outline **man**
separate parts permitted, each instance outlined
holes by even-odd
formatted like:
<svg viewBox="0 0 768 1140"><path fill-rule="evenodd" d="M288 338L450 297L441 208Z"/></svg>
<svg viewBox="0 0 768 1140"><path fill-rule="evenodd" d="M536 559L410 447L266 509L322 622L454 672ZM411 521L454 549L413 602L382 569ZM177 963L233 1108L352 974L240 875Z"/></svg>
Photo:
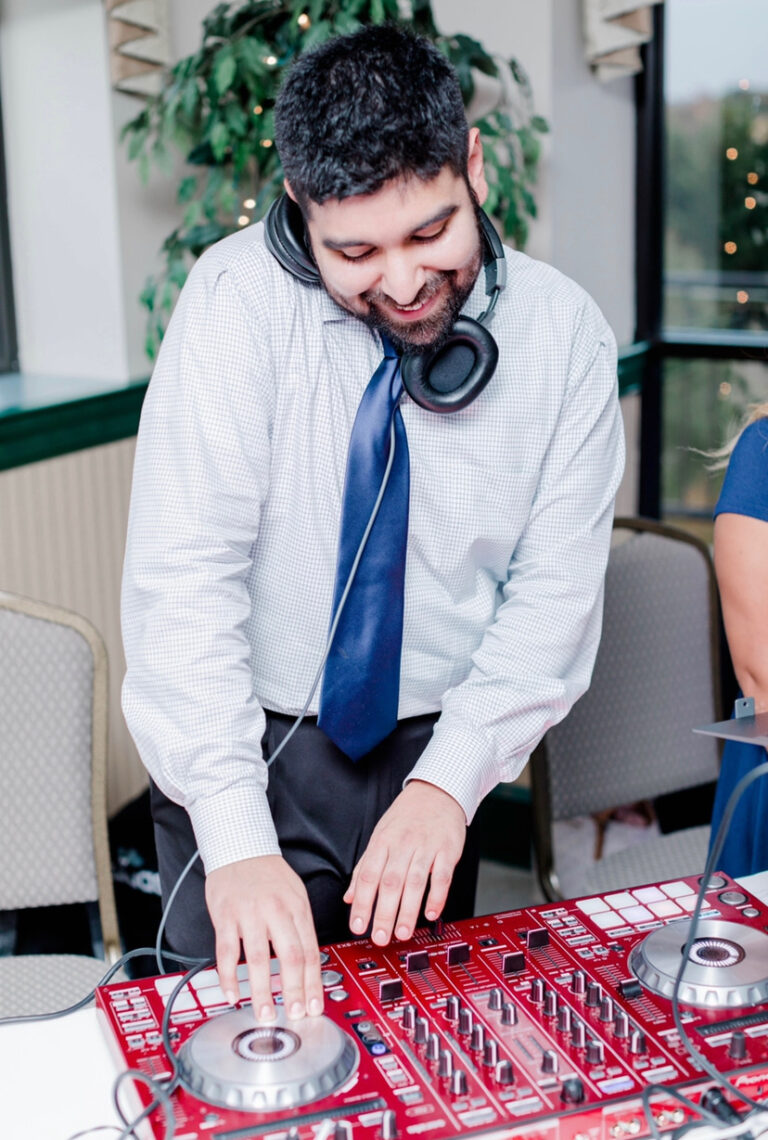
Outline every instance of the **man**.
<svg viewBox="0 0 768 1140"><path fill-rule="evenodd" d="M266 248L263 225L252 226L207 251L193 270L170 325L145 403L138 443L124 587L125 714L154 783L151 793L165 899L198 844L201 858L185 880L169 916L168 938L177 952L206 953L215 949L223 989L232 997L242 942L257 1017L273 1016L268 967L270 944L281 963L283 998L291 1018L322 1011L317 943L367 931L377 944L410 937L420 916L471 914L477 858L464 839L478 803L499 781L515 778L541 735L586 690L596 650L613 500L623 460L613 337L590 297L554 270L506 250L508 277L490 324L500 357L486 388L463 411L439 416L399 394L400 363L445 344L459 313L475 318L487 307L479 208L487 194L478 132L467 128L456 75L433 45L395 28L371 28L330 42L296 61L276 106L276 138L286 174L286 190L303 220L306 261L322 286L297 280ZM343 520L362 494L352 471L356 425L375 380L389 367L394 405L388 430L400 433L380 490L381 512L396 511L387 478L406 491L407 545L400 599L370 645L396 631L395 727L362 754L334 743L330 674L352 650L332 646L319 701L312 682L322 665L331 618L351 576L342 566ZM391 579L388 566L369 588L361 619L372 616ZM375 713L355 697L346 711L358 729ZM307 720L266 770L312 692ZM389 682L368 689L374 704Z"/></svg>

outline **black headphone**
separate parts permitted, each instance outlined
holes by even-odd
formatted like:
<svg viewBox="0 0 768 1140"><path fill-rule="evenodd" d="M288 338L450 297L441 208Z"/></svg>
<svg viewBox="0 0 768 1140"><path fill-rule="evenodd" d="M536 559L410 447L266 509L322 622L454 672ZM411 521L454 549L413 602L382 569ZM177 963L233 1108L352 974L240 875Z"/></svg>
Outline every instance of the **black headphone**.
<svg viewBox="0 0 768 1140"><path fill-rule="evenodd" d="M401 373L404 387L415 403L432 412L447 413L463 409L480 394L492 376L498 362L498 346L487 328L500 294L506 284L506 264L503 246L489 218L481 209L479 215L483 240L486 283L486 295L490 298L488 307L476 320L462 315L457 318L447 339L435 353L407 354L402 358ZM267 247L282 267L303 284L310 286L322 286L321 278L308 246L300 208L284 193L271 205L265 218L265 240Z"/></svg>

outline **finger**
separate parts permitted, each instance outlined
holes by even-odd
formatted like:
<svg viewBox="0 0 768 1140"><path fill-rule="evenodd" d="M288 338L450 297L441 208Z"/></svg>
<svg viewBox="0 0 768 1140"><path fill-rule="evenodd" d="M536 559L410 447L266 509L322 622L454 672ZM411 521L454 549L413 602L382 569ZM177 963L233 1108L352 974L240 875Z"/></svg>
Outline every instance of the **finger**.
<svg viewBox="0 0 768 1140"><path fill-rule="evenodd" d="M237 928L234 924L229 923L216 925L216 932L215 953L220 985L226 999L233 1006L239 999L239 987L236 970L240 955L240 940Z"/></svg>
<svg viewBox="0 0 768 1140"><path fill-rule="evenodd" d="M343 897L343 901L348 904L352 902L355 894L360 862L358 862L353 870L349 885Z"/></svg>
<svg viewBox="0 0 768 1140"><path fill-rule="evenodd" d="M305 971L305 951L292 914L286 914L281 917L280 924L272 929L271 936L273 947L280 963L281 984L284 1008L288 1017L294 1021L306 1016Z"/></svg>
<svg viewBox="0 0 768 1140"><path fill-rule="evenodd" d="M410 866L411 859L410 852L407 860L391 855L380 878L377 901L372 926L371 940L378 945L385 945L390 941Z"/></svg>
<svg viewBox="0 0 768 1140"><path fill-rule="evenodd" d="M260 1021L273 1021L276 1015L271 986L269 943L263 927L254 926L245 935L243 940L251 994L251 1002L255 1017Z"/></svg>
<svg viewBox="0 0 768 1140"><path fill-rule="evenodd" d="M322 970L319 948L310 910L297 916L297 929L302 943L304 956L304 987L307 1013L311 1016L318 1016L323 1012L324 1004L324 993L321 974Z"/></svg>
<svg viewBox="0 0 768 1140"><path fill-rule="evenodd" d="M430 876L430 888L425 907L425 915L428 921L435 921L439 916L444 908L457 860L453 860L443 852L439 852L435 859Z"/></svg>
<svg viewBox="0 0 768 1140"><path fill-rule="evenodd" d="M400 940L406 940L411 937L418 921L421 906L425 893L429 876L429 865L427 860L424 856L417 853L412 860L404 884L395 929L395 935Z"/></svg>
<svg viewBox="0 0 768 1140"><path fill-rule="evenodd" d="M354 892L350 900L352 907L350 915L350 928L354 934L363 934L369 925L374 901L378 892L380 880L387 860L387 847L369 847L359 864L357 869Z"/></svg>

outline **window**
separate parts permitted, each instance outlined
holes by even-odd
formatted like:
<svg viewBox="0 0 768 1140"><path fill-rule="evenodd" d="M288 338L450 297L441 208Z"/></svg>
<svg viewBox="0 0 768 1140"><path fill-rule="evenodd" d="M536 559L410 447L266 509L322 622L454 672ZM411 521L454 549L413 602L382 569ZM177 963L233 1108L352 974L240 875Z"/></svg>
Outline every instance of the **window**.
<svg viewBox="0 0 768 1140"><path fill-rule="evenodd" d="M717 448L738 428L750 404L768 399L768 53L768 6L761 0L666 0L664 21L663 200L663 263L660 304L661 399L660 492L662 514L710 537L710 518L723 476L707 472L707 460L700 452Z"/></svg>

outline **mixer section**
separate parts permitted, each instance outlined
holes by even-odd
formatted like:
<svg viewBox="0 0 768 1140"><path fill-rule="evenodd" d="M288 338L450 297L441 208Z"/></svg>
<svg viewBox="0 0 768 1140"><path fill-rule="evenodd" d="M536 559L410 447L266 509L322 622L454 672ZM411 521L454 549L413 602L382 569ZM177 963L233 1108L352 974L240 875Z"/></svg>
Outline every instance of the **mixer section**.
<svg viewBox="0 0 768 1140"><path fill-rule="evenodd" d="M325 1016L289 1022L280 1008L278 1022L259 1026L252 1017L245 968L240 966L241 1000L233 1011L226 1003L214 969L195 976L175 1001L170 1021L183 1085L173 1095L177 1138L231 1140L267 1136L280 1140L383 1140L480 1134L562 1140L613 1140L646 1132L639 1096L650 1083L682 1088L695 1100L712 1088L691 1060L675 1028L670 999L700 881L692 878L589 898L527 908L418 931L413 940L382 949L363 939L327 947L324 952ZM699 934L684 975L682 1017L692 1041L721 1072L732 1072L761 1098L768 1059L768 914L765 907L720 874L709 881ZM117 1046L120 1062L159 1079L169 1071L159 1031L165 1005L181 974L102 988L97 997L107 1036ZM689 1119L678 1101L655 1097L654 1111L659 1128L677 1128ZM163 1137L162 1113L153 1113L152 1136ZM136 1098L148 1104L151 1096L140 1086ZM279 974L273 975L273 990L280 1003Z"/></svg>

